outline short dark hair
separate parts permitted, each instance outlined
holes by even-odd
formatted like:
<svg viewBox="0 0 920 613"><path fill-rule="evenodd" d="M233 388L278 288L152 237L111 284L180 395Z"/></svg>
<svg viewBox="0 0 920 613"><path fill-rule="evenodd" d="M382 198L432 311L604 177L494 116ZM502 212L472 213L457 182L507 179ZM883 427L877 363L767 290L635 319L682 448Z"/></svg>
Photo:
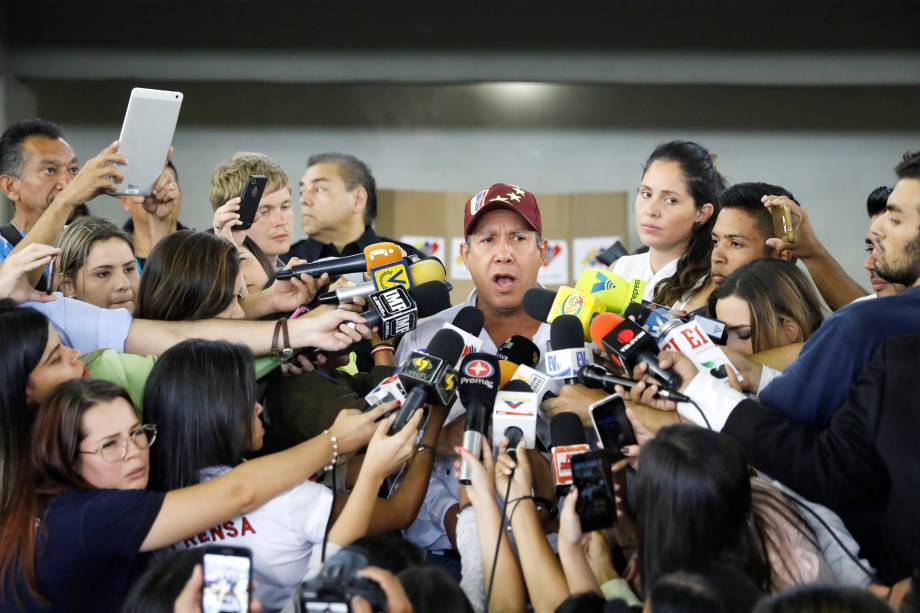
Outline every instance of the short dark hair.
<svg viewBox="0 0 920 613"><path fill-rule="evenodd" d="M18 121L9 126L0 137L0 175L19 177L24 159L22 145L27 138L34 136L41 136L55 140L63 137L63 130L56 123L43 119L37 118Z"/></svg>
<svg viewBox="0 0 920 613"><path fill-rule="evenodd" d="M790 199L797 202L793 194L781 186L759 182L736 183L719 193L717 199L719 212L727 208L741 209L756 220L763 235L767 237L773 237L772 219L769 211L760 200L766 195L785 196Z"/></svg>
<svg viewBox="0 0 920 613"><path fill-rule="evenodd" d="M920 150L916 151L909 151L905 152L901 160L895 168L895 173L899 179L920 179Z"/></svg>
<svg viewBox="0 0 920 613"><path fill-rule="evenodd" d="M311 155L307 161L307 168L323 163L335 163L338 167L342 179L349 191L360 185L364 188L367 194L367 200L365 210L365 225L371 225L376 218L377 208L376 182L369 167L362 161L352 155L334 152L328 152Z"/></svg>
<svg viewBox="0 0 920 613"><path fill-rule="evenodd" d="M887 206L887 199L893 190L892 187L886 186L879 186L872 191L867 198L866 206L869 217L872 218L884 212Z"/></svg>
<svg viewBox="0 0 920 613"><path fill-rule="evenodd" d="M121 613L172 613L175 602L191 575L196 565L202 563L204 552L203 548L193 548L188 550L174 551L155 561L132 586L126 597Z"/></svg>
<svg viewBox="0 0 920 613"><path fill-rule="evenodd" d="M755 613L797 613L801 612L820 613L884 613L892 611L885 602L868 591L860 588L840 586L816 585L805 585L781 592L760 601L754 609Z"/></svg>
<svg viewBox="0 0 920 613"><path fill-rule="evenodd" d="M407 569L398 574L398 578L412 606L414 611L430 611L437 610L449 613L473 613L474 610L467 596L449 573L443 568L432 566L420 566Z"/></svg>

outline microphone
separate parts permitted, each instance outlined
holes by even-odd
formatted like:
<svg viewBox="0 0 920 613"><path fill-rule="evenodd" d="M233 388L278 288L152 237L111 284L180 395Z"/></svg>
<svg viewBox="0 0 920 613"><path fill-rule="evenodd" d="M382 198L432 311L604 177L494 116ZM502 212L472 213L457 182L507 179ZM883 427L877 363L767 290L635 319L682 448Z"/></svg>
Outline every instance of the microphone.
<svg viewBox="0 0 920 613"><path fill-rule="evenodd" d="M578 318L582 325L584 338L589 340L589 328L592 318L597 314L605 311L604 306L593 296L567 286L561 286L556 293L542 288L529 288L523 298L523 305L525 312L533 318L550 324L557 317L564 315L572 315Z"/></svg>
<svg viewBox="0 0 920 613"><path fill-rule="evenodd" d="M499 364L500 380L500 387L504 387L514 377L519 366L512 362L503 359L499 359L498 364Z"/></svg>
<svg viewBox="0 0 920 613"><path fill-rule="evenodd" d="M409 292L398 286L372 294L368 298L371 308L362 313L369 327L378 327L378 333L382 339L394 338L414 329L420 317L427 317L443 310L445 304L449 307L449 294L444 284L434 281L412 288ZM349 323L350 327L355 327L353 323Z"/></svg>
<svg viewBox="0 0 920 613"><path fill-rule="evenodd" d="M614 394L616 385L620 385L626 389L632 389L638 382L631 379L622 378L614 375L601 365L595 364L589 364L582 367L578 373L578 382L591 389L601 389ZM665 389L659 389L655 396L662 399L678 402L690 402L689 398L681 393Z"/></svg>
<svg viewBox="0 0 920 613"><path fill-rule="evenodd" d="M492 414L492 435L493 447L497 447L503 438L507 438L509 442L508 451L514 458L513 453L522 438L526 448L531 449L535 448L538 407L537 397L533 390L526 382L519 380L512 380L503 386L495 399Z"/></svg>
<svg viewBox="0 0 920 613"><path fill-rule="evenodd" d="M525 365L535 369L540 360L540 349L529 338L519 335L514 335L504 342L497 350L496 356L500 360L505 360L513 363L517 365Z"/></svg>
<svg viewBox="0 0 920 613"><path fill-rule="evenodd" d="M412 286L407 264L403 257L401 248L392 242L381 242L366 246L363 252L365 257L368 276L379 292L392 287L402 287L409 290Z"/></svg>
<svg viewBox="0 0 920 613"><path fill-rule="evenodd" d="M593 296L602 304L607 312L622 314L630 303L641 303L644 292L645 282L637 279L628 280L607 270L590 268L582 272L575 286L576 289Z"/></svg>
<svg viewBox="0 0 920 613"><path fill-rule="evenodd" d="M585 365L593 362L593 357L590 351L585 348L583 337L582 322L576 317L572 315L561 315L553 320L550 331L550 345L552 349L546 356L546 370L548 375L554 378L563 379L565 384L576 383L578 370Z"/></svg>
<svg viewBox="0 0 920 613"><path fill-rule="evenodd" d="M449 329L453 330L459 334L463 340L465 346L462 354L461 359L471 353L477 352L481 349L483 342L479 337L484 325L484 315L477 307L468 305L462 308L454 318L452 322L444 325L442 329Z"/></svg>
<svg viewBox="0 0 920 613"><path fill-rule="evenodd" d="M591 325L591 335L596 344L630 371L639 363L647 364L649 373L660 382L663 387L676 391L682 383L680 376L672 371L660 368L658 357L658 346L653 337L638 324L613 313L604 313L595 318Z"/></svg>
<svg viewBox="0 0 920 613"><path fill-rule="evenodd" d="M458 371L458 396L466 411L466 418L462 446L476 458L481 459L483 437L487 436L491 408L495 402L499 387L499 375L498 360L492 355L484 353L470 353L463 360ZM461 464L459 479L460 483L470 485L472 477L472 467L465 459Z"/></svg>
<svg viewBox="0 0 920 613"><path fill-rule="evenodd" d="M668 308L651 302L642 301L641 305L636 303L631 303L623 314L625 317L633 316L638 323L647 327L652 334L657 337L667 333L664 329L674 326L694 320L699 326L714 343L724 345L727 334L725 322L700 315L695 315L689 318L675 317Z"/></svg>
<svg viewBox="0 0 920 613"><path fill-rule="evenodd" d="M452 365L457 363L464 346L462 338L452 330L442 329L436 333L429 344L427 351L416 350L411 353L400 367L399 378L408 393L389 432L392 435L399 431L408 421L413 413L426 402L447 406L452 403L456 390L456 374Z"/></svg>
<svg viewBox="0 0 920 613"><path fill-rule="evenodd" d="M411 295L402 287L396 286L369 296L369 301L372 308L362 313L368 327L377 327L379 336L383 339L393 338L415 329L418 320L419 310L418 305Z"/></svg>
<svg viewBox="0 0 920 613"><path fill-rule="evenodd" d="M410 265L408 269L410 282L409 287L418 286L433 281L445 282L446 272L442 263L436 258L426 258ZM379 289L373 280L367 282L339 289L321 294L317 300L322 304L338 304L351 303L360 298L365 298Z"/></svg>
<svg viewBox="0 0 920 613"><path fill-rule="evenodd" d="M406 401L406 390L399 378L398 372L394 372L393 374L383 380L370 392L365 396L365 400L370 407L375 407L382 404L396 400L401 404Z"/></svg>
<svg viewBox="0 0 920 613"><path fill-rule="evenodd" d="M557 495L562 495L567 492L573 481L571 466L571 456L586 452L590 450L580 418L573 413L566 412L555 415L552 419L550 424L552 445L551 450L552 465Z"/></svg>
<svg viewBox="0 0 920 613"><path fill-rule="evenodd" d="M334 276L352 273L362 273L366 271L366 261L363 253L343 257L322 259L309 263L296 265L289 269L278 269L274 271L276 279L288 279L305 274L315 277L319 277L324 273Z"/></svg>

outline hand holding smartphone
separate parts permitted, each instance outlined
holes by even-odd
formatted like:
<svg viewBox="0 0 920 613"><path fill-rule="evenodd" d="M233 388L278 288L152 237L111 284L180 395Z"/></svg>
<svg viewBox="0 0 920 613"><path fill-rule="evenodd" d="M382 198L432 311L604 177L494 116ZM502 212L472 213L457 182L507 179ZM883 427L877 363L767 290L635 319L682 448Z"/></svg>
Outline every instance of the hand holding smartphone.
<svg viewBox="0 0 920 613"><path fill-rule="evenodd" d="M583 533L609 528L616 524L616 508L609 456L605 450L601 449L573 455L571 459L573 484L578 490L576 509L581 525Z"/></svg>
<svg viewBox="0 0 920 613"><path fill-rule="evenodd" d="M201 607L202 613L222 613L232 611L248 612L251 600L252 562L250 550L244 547L222 546L209 546L204 549L203 564L204 585L202 590Z"/></svg>
<svg viewBox="0 0 920 613"><path fill-rule="evenodd" d="M795 236L792 215L788 205L770 206L770 212L773 224L773 233L776 238L779 238L786 242L790 243L794 242Z"/></svg>
<svg viewBox="0 0 920 613"><path fill-rule="evenodd" d="M239 215L241 223L232 229L235 231L241 231L250 229L254 221L254 218L257 211L267 182L267 177L260 175L249 176L240 194Z"/></svg>
<svg viewBox="0 0 920 613"><path fill-rule="evenodd" d="M596 434L601 445L608 454L613 462L619 461L624 457L621 451L622 446L637 445L637 440L631 424L625 413L625 401L617 394L613 394L589 406L589 410Z"/></svg>

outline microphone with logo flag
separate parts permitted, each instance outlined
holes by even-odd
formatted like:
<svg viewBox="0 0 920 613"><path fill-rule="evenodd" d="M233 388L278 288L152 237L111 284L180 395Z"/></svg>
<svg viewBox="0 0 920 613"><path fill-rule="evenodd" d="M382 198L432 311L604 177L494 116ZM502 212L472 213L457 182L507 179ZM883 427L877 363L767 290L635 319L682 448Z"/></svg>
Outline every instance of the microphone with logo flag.
<svg viewBox="0 0 920 613"><path fill-rule="evenodd" d="M674 391L678 389L682 383L681 377L671 370L661 368L658 359L658 346L654 338L638 324L613 313L604 313L595 318L591 326L591 333L595 343L613 359L630 371L639 363L647 363L648 371L664 388Z"/></svg>
<svg viewBox="0 0 920 613"><path fill-rule="evenodd" d="M503 438L507 438L509 442L508 451L511 455L523 438L526 449L535 449L538 405L536 395L531 387L525 382L521 380L512 380L502 387L495 400L492 412L492 433L493 448L497 448Z"/></svg>
<svg viewBox="0 0 920 613"><path fill-rule="evenodd" d="M590 340L589 331L590 323L594 316L605 311L604 307L597 299L590 295L567 286L561 286L556 293L542 288L531 288L526 291L523 300L523 308L528 315L537 320L552 323L555 318L564 315L571 315L577 318L582 323L583 336L586 340Z"/></svg>
<svg viewBox="0 0 920 613"><path fill-rule="evenodd" d="M565 412L553 416L550 425L552 446L551 455L554 478L557 495L564 495L572 484L573 480L571 465L571 456L586 452L590 450L580 418L575 413Z"/></svg>
<svg viewBox="0 0 920 613"><path fill-rule="evenodd" d="M482 353L470 353L463 359L458 370L458 396L466 411L465 425L462 446L476 458L481 459L483 437L487 436L491 410L499 389L499 378L498 359L493 355ZM472 477L472 467L468 461L462 460L459 478L460 483L470 485Z"/></svg>
<svg viewBox="0 0 920 613"><path fill-rule="evenodd" d="M401 248L393 242L380 242L365 247L364 252L367 267L366 272L378 291L382 291L395 287L401 287L407 290L412 287L412 281L407 262L403 257Z"/></svg>
<svg viewBox="0 0 920 613"><path fill-rule="evenodd" d="M443 284L446 279L446 274L443 264L436 258L426 258L410 265L408 269L411 282L407 287L415 287L426 283L438 281ZM320 295L317 300L323 304L341 304L352 303L359 298L365 298L380 290L373 280L355 285L341 288Z"/></svg>
<svg viewBox="0 0 920 613"><path fill-rule="evenodd" d="M582 272L574 288L590 295L599 301L607 312L613 312L622 315L629 304L642 302L645 283L637 279L628 280L607 270L590 268Z"/></svg>

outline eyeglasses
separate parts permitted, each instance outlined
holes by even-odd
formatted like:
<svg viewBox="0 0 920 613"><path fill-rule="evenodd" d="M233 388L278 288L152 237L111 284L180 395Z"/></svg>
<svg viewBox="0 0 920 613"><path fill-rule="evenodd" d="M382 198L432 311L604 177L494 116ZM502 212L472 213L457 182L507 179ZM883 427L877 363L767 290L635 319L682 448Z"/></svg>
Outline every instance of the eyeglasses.
<svg viewBox="0 0 920 613"><path fill-rule="evenodd" d="M114 463L123 460L127 454L129 440L139 449L147 449L155 442L157 433L156 425L152 424L143 424L130 432L128 437L120 436L116 439L110 440L105 442L96 449L91 451L80 450L80 453L89 454L98 454L106 463Z"/></svg>

